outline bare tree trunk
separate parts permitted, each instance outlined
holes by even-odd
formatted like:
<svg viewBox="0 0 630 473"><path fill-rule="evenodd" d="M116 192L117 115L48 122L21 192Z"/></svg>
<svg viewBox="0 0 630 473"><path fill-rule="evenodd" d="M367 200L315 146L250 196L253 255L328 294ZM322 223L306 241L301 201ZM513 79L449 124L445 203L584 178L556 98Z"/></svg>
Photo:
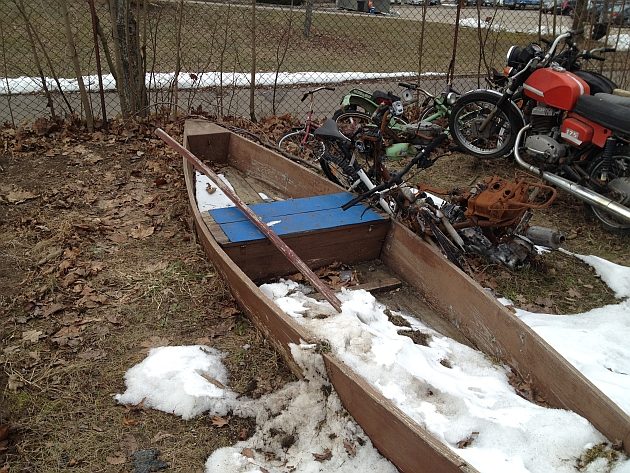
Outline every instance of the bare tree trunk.
<svg viewBox="0 0 630 473"><path fill-rule="evenodd" d="M314 0L306 0L306 7L304 27L304 37L308 38L310 35L311 27L312 25L313 7Z"/></svg>
<svg viewBox="0 0 630 473"><path fill-rule="evenodd" d="M85 110L86 120L88 131L92 132L94 129L94 124L91 106L83 80L82 73L72 31L71 22L67 6L67 0L60 0L60 4L65 26L66 40L67 38L68 53L74 67L81 98L81 101Z"/></svg>
<svg viewBox="0 0 630 473"><path fill-rule="evenodd" d="M419 86L422 74L422 64L424 45L424 40L426 24L427 5L427 1L423 2L422 15L420 31L418 41L418 77L417 82Z"/></svg>
<svg viewBox="0 0 630 473"><path fill-rule="evenodd" d="M113 60L111 54L107 40L107 38L104 33L100 24L100 21L98 17L96 17L96 21L97 33L99 37L103 50L110 72L113 77L116 83L116 68Z"/></svg>
<svg viewBox="0 0 630 473"><path fill-rule="evenodd" d="M116 66L117 89L119 94L121 105L121 110L124 117L128 118L133 115L139 115L146 116L148 109L148 99L145 81L146 65L141 49L139 34L138 20L131 9L130 0L109 0L114 44L114 51Z"/></svg>
<svg viewBox="0 0 630 473"><path fill-rule="evenodd" d="M74 113L72 108L63 90L58 77L46 48L43 44L36 29L33 27L27 14L22 1L16 4L16 5L27 26L32 34L35 41L39 47L43 54L53 79L55 82L62 98L67 107L70 114Z"/></svg>
<svg viewBox="0 0 630 473"><path fill-rule="evenodd" d="M171 110L171 119L174 120L177 118L178 97L178 80L181 69L181 37L183 14L183 0L180 0L178 7L178 15L176 37L176 63L172 89L172 100L173 104Z"/></svg>
<svg viewBox="0 0 630 473"><path fill-rule="evenodd" d="M251 52L252 56L251 61L250 86L250 117L253 122L256 122L255 109L255 99L256 77L256 4L256 0L252 0L251 37Z"/></svg>
<svg viewBox="0 0 630 473"><path fill-rule="evenodd" d="M224 34L222 48L220 55L219 71L219 86L218 109L218 115L223 118L224 115L224 101L223 99L224 95L223 74L224 70L225 54L227 49L229 29L231 14L230 4L228 2L227 9L227 16L224 22L225 24Z"/></svg>
<svg viewBox="0 0 630 473"><path fill-rule="evenodd" d="M33 56L33 60L38 71L42 84L42 88L47 99L47 107L50 108L52 117L56 118L54 107L54 103L48 87L37 51L36 43L34 37L29 19L22 7L24 5L19 5L17 1L14 0L14 3L19 10L25 22L25 28L29 38L29 42Z"/></svg>
<svg viewBox="0 0 630 473"><path fill-rule="evenodd" d="M12 126L15 127L15 121L11 101L12 94L9 86L7 65L6 56L6 49L3 23L4 22L0 21L0 33L2 57L3 63L4 73L4 77L6 82L7 92L7 97L8 107L11 119Z"/></svg>
<svg viewBox="0 0 630 473"><path fill-rule="evenodd" d="M99 87L99 93L101 105L101 111L102 125L107 129L107 117L103 83L100 53L98 34L98 28L97 26L98 22L94 5L94 0L88 0L92 24L94 48L95 48L95 55Z"/></svg>
<svg viewBox="0 0 630 473"><path fill-rule="evenodd" d="M272 114L276 115L276 100L278 76L281 68L285 60L292 34L293 6L293 0L291 2L291 3L288 15L288 25L282 32L282 36L278 42L276 50L276 62L277 66L275 72L272 101ZM283 46L282 52L280 51Z"/></svg>

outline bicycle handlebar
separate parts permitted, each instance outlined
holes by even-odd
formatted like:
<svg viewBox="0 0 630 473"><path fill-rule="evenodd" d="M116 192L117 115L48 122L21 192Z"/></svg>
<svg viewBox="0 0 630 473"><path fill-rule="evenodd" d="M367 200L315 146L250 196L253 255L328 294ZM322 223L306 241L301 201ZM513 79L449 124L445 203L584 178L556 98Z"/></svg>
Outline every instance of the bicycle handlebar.
<svg viewBox="0 0 630 473"><path fill-rule="evenodd" d="M324 87L319 87L315 89L310 90L304 93L303 97L301 99L302 102L305 101L308 96L313 94L319 91L324 90L334 91L335 89L334 87L322 86Z"/></svg>
<svg viewBox="0 0 630 473"><path fill-rule="evenodd" d="M435 160L428 159L430 155L447 137L447 133L441 133L430 143L425 147L401 170L393 175L388 181L384 182L362 194L354 198L340 207L345 211L361 201L381 191L392 187L400 183L404 175L408 173L415 165L424 169L429 167L434 164Z"/></svg>

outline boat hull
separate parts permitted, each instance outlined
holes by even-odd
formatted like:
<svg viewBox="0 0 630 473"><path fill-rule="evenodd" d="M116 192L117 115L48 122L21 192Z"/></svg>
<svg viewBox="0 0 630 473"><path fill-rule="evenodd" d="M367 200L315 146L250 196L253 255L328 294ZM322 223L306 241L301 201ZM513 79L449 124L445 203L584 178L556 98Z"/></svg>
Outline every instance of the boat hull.
<svg viewBox="0 0 630 473"><path fill-rule="evenodd" d="M379 256L381 261L393 272L422 295L440 315L466 337L472 345L507 364L532 385L550 406L573 410L587 419L608 438L614 441L621 440L627 453L630 443L630 418L531 329L440 253L397 222L390 222ZM332 354L323 354L329 377L344 406L365 431L379 451L404 472L470 472L477 471L408 417ZM210 160L244 169L257 178L270 182L286 195L293 198L339 192L339 188L316 174L242 137L204 121L186 126L185 145L196 154ZM246 314L284 356L294 372L299 375L299 369L291 357L289 345L302 341L313 342L312 336L268 299L215 239L197 206L194 190L194 170L184 159L184 171L188 194L200 242L208 256L227 282L233 295Z"/></svg>

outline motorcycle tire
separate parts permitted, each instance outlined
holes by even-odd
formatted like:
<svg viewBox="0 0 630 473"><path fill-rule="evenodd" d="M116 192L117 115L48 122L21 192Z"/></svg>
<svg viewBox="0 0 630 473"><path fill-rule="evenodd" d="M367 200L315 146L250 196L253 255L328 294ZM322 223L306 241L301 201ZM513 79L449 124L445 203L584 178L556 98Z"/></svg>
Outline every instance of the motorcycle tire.
<svg viewBox="0 0 630 473"><path fill-rule="evenodd" d="M607 183L599 188L594 186L597 192L626 206L630 200L630 196L626 195L621 197L610 191L607 184L614 179L623 179L626 183L626 188L630 187L630 149L626 148L623 152L612 157L612 160L608 175ZM589 209L593 215L607 231L614 233L626 235L630 235L630 223L622 220L600 208L589 205ZM589 175L591 182L600 182L601 172L604 163L602 159L598 159L589 169Z"/></svg>
<svg viewBox="0 0 630 473"><path fill-rule="evenodd" d="M356 163L350 163L347 158L327 151L319 160L320 166L326 177L331 181L339 185L345 189L351 189L359 179L357 172L360 166ZM363 183L359 183L353 188L353 192L364 193L367 189Z"/></svg>
<svg viewBox="0 0 630 473"><path fill-rule="evenodd" d="M278 146L279 148L304 160L314 164L323 156L326 150L325 144L319 140L311 133L309 133L307 138L304 142L305 132L303 129L285 134L278 142Z"/></svg>
<svg viewBox="0 0 630 473"><path fill-rule="evenodd" d="M523 125L523 120L511 106L507 105L498 110L493 119L482 133L477 129L498 103L501 95L487 91L476 91L461 96L454 105L449 116L449 128L451 137L462 150L476 157L484 159L496 159L510 155L513 150L517 134Z"/></svg>

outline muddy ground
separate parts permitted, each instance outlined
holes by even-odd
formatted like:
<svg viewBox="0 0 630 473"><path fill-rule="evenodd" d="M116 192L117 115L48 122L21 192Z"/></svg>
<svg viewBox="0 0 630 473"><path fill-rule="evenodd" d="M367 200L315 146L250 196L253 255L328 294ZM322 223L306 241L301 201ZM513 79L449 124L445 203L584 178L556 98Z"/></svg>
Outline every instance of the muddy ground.
<svg viewBox="0 0 630 473"><path fill-rule="evenodd" d="M203 343L225 351L233 390L251 396L263 395L293 378L285 364L243 315L197 243L187 205L180 158L169 151L152 134L155 124L117 123L110 132L83 133L72 128L41 121L31 128L0 130L0 324L2 369L0 373L0 472L112 472L135 471L130 454L154 447L172 471L198 472L211 451L249 436L254 427L252 419L229 418L226 423L206 416L187 421L139 406L118 406L111 396L124 391L124 373L154 346ZM588 267L570 256L554 253L542 256L538 264L517 272L484 263L476 266L476 279L522 305L538 312L575 312L613 301L612 294ZM603 232L576 200L563 195L553 207L537 214L537 223L558 227L568 235L567 249L585 254L593 253L623 264L630 264L627 239ZM438 186L469 185L476 177L497 171L509 177L516 173L507 162L495 167L455 153L440 160L423 178ZM255 126L237 122L274 140L287 122L275 119ZM183 121L160 125L180 139Z"/></svg>

